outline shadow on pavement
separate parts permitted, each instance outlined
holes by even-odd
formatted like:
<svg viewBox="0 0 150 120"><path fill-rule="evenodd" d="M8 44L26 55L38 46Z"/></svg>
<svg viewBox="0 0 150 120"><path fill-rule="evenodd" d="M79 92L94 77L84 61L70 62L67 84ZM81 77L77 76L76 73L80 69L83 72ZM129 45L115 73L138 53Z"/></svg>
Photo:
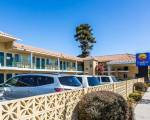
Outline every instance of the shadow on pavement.
<svg viewBox="0 0 150 120"><path fill-rule="evenodd" d="M138 103L141 104L150 104L150 100L148 99L143 99Z"/></svg>

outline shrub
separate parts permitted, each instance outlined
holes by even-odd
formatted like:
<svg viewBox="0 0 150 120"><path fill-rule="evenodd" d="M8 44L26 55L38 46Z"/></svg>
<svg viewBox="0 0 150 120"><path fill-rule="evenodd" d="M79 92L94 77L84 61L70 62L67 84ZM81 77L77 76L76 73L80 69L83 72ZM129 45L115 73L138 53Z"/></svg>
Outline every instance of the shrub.
<svg viewBox="0 0 150 120"><path fill-rule="evenodd" d="M100 91L96 92L90 93L84 96L79 103L79 120L128 120L129 116L129 108L127 103L124 98L120 95L109 91Z"/></svg>
<svg viewBox="0 0 150 120"><path fill-rule="evenodd" d="M150 83L146 83L147 87L150 87Z"/></svg>
<svg viewBox="0 0 150 120"><path fill-rule="evenodd" d="M138 83L134 83L133 88L134 86L134 91L146 92L147 90L147 85L146 84L141 82L136 82Z"/></svg>
<svg viewBox="0 0 150 120"><path fill-rule="evenodd" d="M130 99L136 102L140 101L142 98L142 96L140 92L135 92L130 94L129 95L129 99Z"/></svg>
<svg viewBox="0 0 150 120"><path fill-rule="evenodd" d="M134 115L133 102L129 101L128 101L129 112L129 116L128 120L134 120Z"/></svg>

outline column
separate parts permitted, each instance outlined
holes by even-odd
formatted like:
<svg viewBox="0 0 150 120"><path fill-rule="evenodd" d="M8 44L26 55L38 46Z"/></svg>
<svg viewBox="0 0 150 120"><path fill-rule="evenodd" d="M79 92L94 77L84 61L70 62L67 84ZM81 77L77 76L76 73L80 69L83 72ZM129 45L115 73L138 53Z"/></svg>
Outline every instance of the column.
<svg viewBox="0 0 150 120"><path fill-rule="evenodd" d="M60 70L60 58L57 58L58 64L58 70Z"/></svg>
<svg viewBox="0 0 150 120"><path fill-rule="evenodd" d="M108 73L109 77L111 74L111 65L107 65Z"/></svg>
<svg viewBox="0 0 150 120"><path fill-rule="evenodd" d="M78 70L78 65L77 60L75 65L77 65L75 67L77 72Z"/></svg>
<svg viewBox="0 0 150 120"><path fill-rule="evenodd" d="M4 65L6 68L6 53L4 51Z"/></svg>
<svg viewBox="0 0 150 120"><path fill-rule="evenodd" d="M33 55L34 54L30 53L30 65L32 69L33 67Z"/></svg>

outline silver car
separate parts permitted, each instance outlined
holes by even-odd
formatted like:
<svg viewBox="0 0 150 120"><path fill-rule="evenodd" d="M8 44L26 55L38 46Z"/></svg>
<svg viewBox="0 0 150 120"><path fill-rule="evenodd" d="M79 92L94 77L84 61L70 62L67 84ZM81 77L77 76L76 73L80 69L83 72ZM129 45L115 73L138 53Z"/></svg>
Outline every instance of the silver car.
<svg viewBox="0 0 150 120"><path fill-rule="evenodd" d="M89 87L96 86L101 84L98 78L94 76L86 75L73 75L78 78L78 79L81 83L84 88Z"/></svg>
<svg viewBox="0 0 150 120"><path fill-rule="evenodd" d="M7 98L6 99L27 97L30 96L42 94L57 92L60 92L65 90L69 90L82 88L82 86L78 79L76 77L67 75L61 75L43 74L25 74L23 75L18 75L12 78L7 81L2 85L1 86L1 92L3 88L3 97Z"/></svg>

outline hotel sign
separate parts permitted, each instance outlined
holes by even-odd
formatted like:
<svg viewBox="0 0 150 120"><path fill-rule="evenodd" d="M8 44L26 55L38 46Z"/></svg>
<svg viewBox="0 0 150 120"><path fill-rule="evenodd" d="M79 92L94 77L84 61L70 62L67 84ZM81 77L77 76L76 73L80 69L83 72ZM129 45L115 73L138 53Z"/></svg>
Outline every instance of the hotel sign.
<svg viewBox="0 0 150 120"><path fill-rule="evenodd" d="M140 67L145 66L150 66L150 53L140 53L136 54L136 66L142 66Z"/></svg>

